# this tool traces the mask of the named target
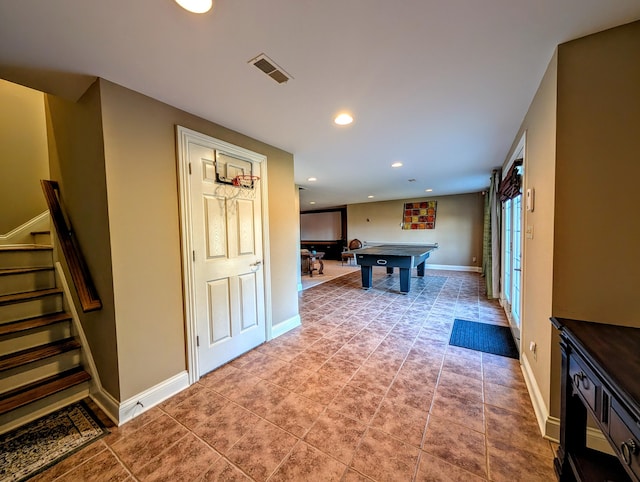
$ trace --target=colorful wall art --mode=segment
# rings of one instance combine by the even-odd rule
[[[402,230],[436,229],[435,228],[437,201],[423,201],[421,202],[408,202],[404,204],[403,220],[402,225]]]

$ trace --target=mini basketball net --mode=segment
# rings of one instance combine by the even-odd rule
[[[236,176],[231,180],[231,184],[224,183],[219,186],[220,193],[227,199],[243,198],[246,199],[255,199],[257,191],[256,187],[260,179],[260,176],[242,174]]]

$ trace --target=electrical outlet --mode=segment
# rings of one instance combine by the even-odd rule
[[[529,350],[532,352],[534,360],[538,361],[537,360],[537,344],[533,341],[531,341],[529,346]]]
[[[473,261],[475,263],[477,259],[477,258],[475,255],[472,259],[472,263]]]

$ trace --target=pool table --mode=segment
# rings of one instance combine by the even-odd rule
[[[405,294],[410,291],[411,271],[413,267],[417,268],[417,276],[424,277],[425,261],[429,257],[431,252],[438,248],[438,243],[426,245],[414,245],[384,244],[366,247],[355,251],[355,255],[357,263],[361,267],[362,289],[370,289],[372,285],[372,269],[374,266],[385,267],[388,274],[392,274],[395,267],[399,268],[400,274],[400,292]]]

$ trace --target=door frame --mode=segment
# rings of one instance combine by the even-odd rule
[[[272,331],[270,271],[269,231],[267,180],[267,157],[263,155],[209,136],[176,124],[180,219],[182,268],[187,364],[188,379],[190,385],[198,381],[201,376],[198,357],[197,330],[197,322],[195,314],[195,275],[192,254],[193,250],[193,242],[191,202],[191,179],[189,171],[189,153],[188,148],[189,142],[193,142],[256,162],[261,163],[261,190],[262,241],[263,263],[261,271],[263,276],[265,325],[265,339],[270,340]]]
[[[501,203],[501,211],[503,218],[501,225],[501,258],[503,258],[501,265],[501,280],[500,303],[503,307],[509,323],[509,327],[512,333],[513,338],[518,344],[519,352],[522,352],[522,335],[524,324],[523,308],[524,304],[524,278],[525,238],[524,240],[526,222],[525,217],[524,202],[521,202],[520,221],[520,257],[521,261],[520,270],[520,297],[518,311],[520,316],[518,326],[514,325],[511,312],[511,300],[507,303],[504,284],[505,278],[505,264],[504,259],[506,238],[505,233],[506,223],[504,219],[504,203]],[[527,172],[526,165],[526,138],[527,132],[525,131],[522,135],[519,141],[502,172],[505,174],[517,158],[523,158],[522,166],[524,173],[522,184],[522,188],[525,189]],[[524,197],[524,192],[520,195]]]

